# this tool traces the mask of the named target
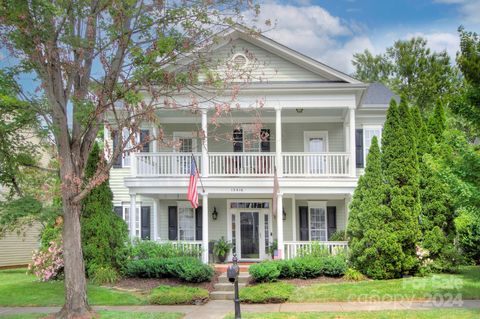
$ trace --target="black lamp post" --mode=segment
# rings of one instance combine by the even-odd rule
[[[233,264],[227,268],[227,276],[229,280],[233,285],[234,283],[234,297],[235,315],[235,319],[241,319],[241,314],[239,296],[238,278],[239,272],[240,270],[237,262],[238,260],[235,253],[234,252],[232,260]]]
[[[212,218],[213,220],[217,220],[218,214],[218,213],[215,206],[214,205],[214,209],[212,213]]]

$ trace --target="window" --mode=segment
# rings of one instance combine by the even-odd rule
[[[136,210],[135,223],[136,229],[135,233],[138,238],[140,235],[140,207],[138,206],[137,205]],[[124,206],[123,209],[123,220],[127,223],[127,227],[130,232],[130,213],[129,215],[130,210],[130,206]]]
[[[260,152],[261,150],[261,138],[259,135],[260,133],[258,128],[253,124],[244,124],[242,125],[243,133],[243,151],[246,152]]]
[[[364,163],[366,163],[366,159],[371,145],[371,142],[374,136],[377,136],[379,143],[381,143],[382,127],[380,126],[364,126],[363,130],[364,146]]]
[[[190,203],[183,203],[178,202],[178,239],[182,241],[195,241],[195,210],[187,205]]]
[[[308,205],[309,209],[309,213],[310,231],[310,240],[315,241],[327,241],[327,225],[326,206],[326,202],[309,202]]]

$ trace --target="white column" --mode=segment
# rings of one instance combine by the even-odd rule
[[[152,138],[154,139],[151,144],[152,145],[152,149],[151,147],[150,152],[158,152],[158,147],[157,134],[157,130],[155,125],[152,125],[150,129],[151,131],[150,133]]]
[[[202,109],[201,118],[201,126],[204,134],[204,138],[202,142],[202,160],[201,167],[202,171],[201,172],[202,177],[208,177],[209,173],[208,168],[208,137],[207,139],[208,133],[207,111],[206,109]]]
[[[283,223],[283,193],[278,193],[277,196],[277,215],[276,213],[277,221],[277,243],[278,255],[279,259],[284,259],[284,244]]]
[[[282,133],[281,112],[281,108],[279,107],[275,109],[276,111],[276,131],[275,129],[276,137],[276,162],[277,176],[279,177],[283,175],[282,154]]]
[[[345,207],[345,219],[346,217],[345,224],[345,229],[346,231],[348,227],[349,217],[349,206],[351,202],[352,196],[351,194],[347,194],[345,197],[344,203]]]
[[[157,241],[158,237],[158,199],[156,198],[154,199],[153,208],[153,234],[152,239],[153,241]]]
[[[296,202],[295,195],[293,195],[292,198],[292,241],[296,241],[297,234],[296,217]]]
[[[137,237],[136,236],[135,218],[136,216],[136,194],[130,194],[130,210],[129,215],[130,235],[130,239],[132,240]]]
[[[355,177],[356,175],[356,168],[355,147],[355,109],[350,107],[349,112],[349,142],[350,164],[350,176]]]
[[[208,193],[204,193],[202,196],[202,262],[206,264],[208,264],[209,260],[208,259],[209,255],[208,246],[209,241],[208,236],[208,217],[209,219],[208,210]]]

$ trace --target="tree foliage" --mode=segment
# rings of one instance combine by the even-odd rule
[[[93,189],[83,201],[82,214],[82,246],[87,272],[91,277],[99,267],[108,267],[119,270],[123,266],[127,256],[127,249],[126,244],[128,240],[128,232],[126,223],[114,213],[113,206],[113,194],[107,180]],[[85,173],[87,178],[91,178],[95,174],[98,165],[105,165],[100,156],[100,149],[98,144],[95,144],[88,160]]]
[[[385,204],[385,196],[386,194],[381,165],[381,156],[377,138],[373,137],[367,159],[365,173],[359,179],[358,184],[355,190],[350,208],[347,233],[349,238],[349,245],[350,261],[354,267],[371,278],[380,279],[392,278],[397,277],[404,254],[396,236],[390,224],[385,222],[392,219],[391,211]]]
[[[80,221],[82,201],[92,189],[104,182],[113,163],[123,152],[140,150],[146,142],[164,137],[160,134],[153,134],[139,143],[135,137],[140,134],[141,121],[158,122],[156,111],[163,108],[197,110],[204,102],[217,103],[221,114],[236,102],[239,86],[232,84],[233,78],[248,81],[248,70],[229,69],[223,74],[209,71],[215,62],[208,59],[208,51],[218,41],[217,32],[228,31],[248,13],[254,18],[260,8],[253,2],[240,0],[186,1],[178,2],[122,0],[72,1],[50,1],[38,0],[28,1],[6,0],[0,3],[0,34],[3,46],[17,64],[17,72],[34,72],[42,83],[38,90],[45,95],[47,103],[40,105],[29,104],[29,111],[40,116],[54,139],[58,154],[64,222],[64,235],[66,303],[57,318],[93,317],[87,301],[83,259],[81,247]],[[86,162],[101,128],[104,124],[111,131],[125,128],[128,133],[124,141],[115,145],[106,145],[107,164],[99,167],[93,177],[85,178]],[[203,85],[199,85],[199,74],[205,75]],[[183,100],[174,98],[178,93],[189,98]],[[222,99],[217,99],[220,90],[224,93]],[[255,34],[256,30],[246,28],[247,32]]]
[[[427,46],[427,41],[419,37],[415,37],[408,40],[398,40],[392,46],[387,48],[385,53],[373,56],[367,49],[362,53],[355,54],[352,62],[355,68],[354,76],[364,82],[382,82],[400,95],[405,97],[410,104],[417,105],[423,111],[433,109],[438,99],[444,98],[455,91],[459,84],[459,80],[456,68],[451,66],[450,59],[446,51],[438,52],[432,52]]]
[[[462,27],[459,28],[460,40],[460,52],[457,53],[457,63],[465,79],[466,83],[463,94],[464,94],[463,99],[459,99],[452,104],[452,109],[455,113],[460,115],[471,125],[476,128],[477,134],[480,130],[480,36],[476,33],[467,31]]]

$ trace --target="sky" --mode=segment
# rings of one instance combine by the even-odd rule
[[[261,4],[261,20],[269,19],[276,24],[274,29],[264,34],[287,46],[349,74],[354,71],[351,61],[354,53],[366,50],[376,54],[382,53],[398,39],[408,39],[414,36],[421,36],[427,39],[429,47],[436,51],[446,50],[453,59],[459,48],[458,28],[461,24],[469,31],[480,33],[480,0],[299,0],[277,1],[268,0]]]
[[[270,19],[276,26],[264,35],[348,74],[352,74],[354,70],[351,61],[354,53],[368,50],[375,54],[382,53],[398,39],[407,39],[417,35],[428,39],[428,45],[435,51],[447,50],[453,61],[459,46],[458,28],[461,24],[469,31],[480,33],[480,0],[276,0],[261,0],[261,10],[260,21]],[[32,73],[20,77],[21,85],[33,92],[39,85]],[[16,62],[0,51],[0,67],[13,66]]]

